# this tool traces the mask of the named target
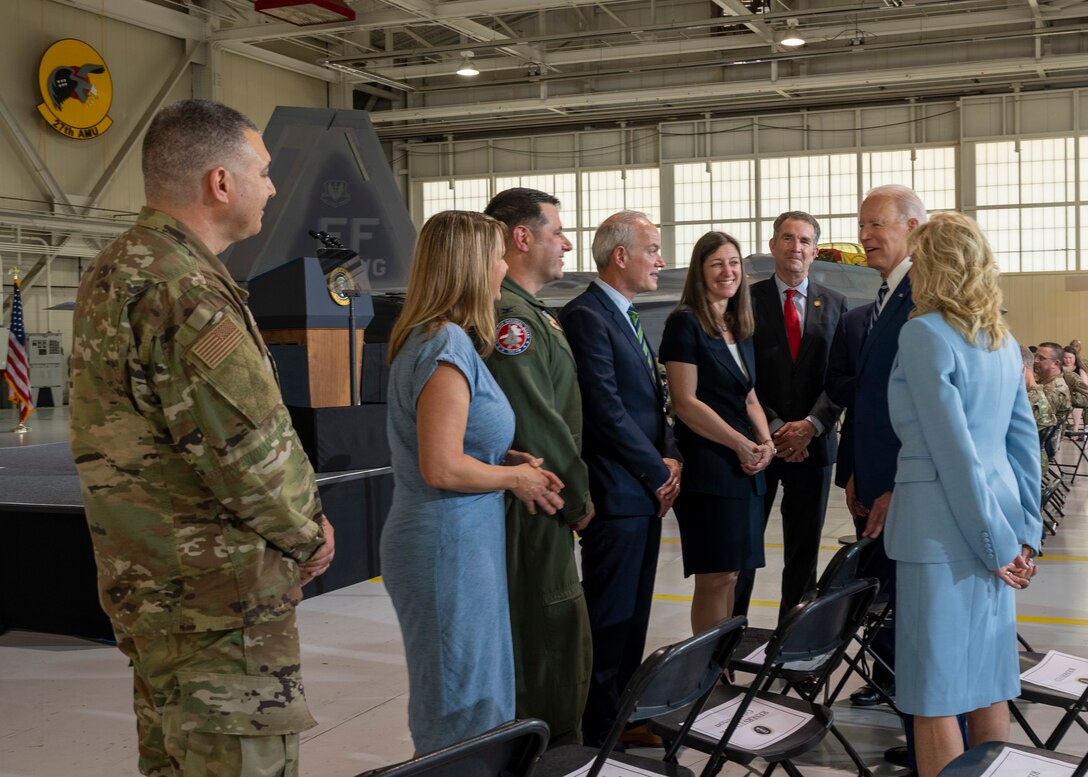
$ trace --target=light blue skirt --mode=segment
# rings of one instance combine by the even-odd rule
[[[503,494],[497,492],[451,497],[420,504],[399,503],[396,496],[381,538],[382,575],[402,629],[409,679],[409,727],[416,752],[427,753],[481,733],[515,717],[515,684],[505,561],[505,527]]]
[[[1017,697],[1020,691],[1014,591],[975,559],[935,564],[896,563],[895,661],[897,706],[905,713],[930,717],[957,715]]]

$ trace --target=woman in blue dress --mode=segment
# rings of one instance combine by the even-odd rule
[[[1038,436],[1024,385],[1019,347],[1003,323],[997,264],[976,223],[958,212],[938,213],[910,234],[914,312],[900,332],[898,355],[890,376],[888,394],[891,423],[902,444],[883,541],[889,558],[896,560],[896,621],[910,627],[895,629],[897,706],[913,717],[919,777],[934,777],[965,748],[955,715],[966,713],[969,744],[1009,739],[1009,714],[1006,702],[1020,693],[1014,590],[1027,586],[1035,571],[1033,559],[1041,534]]]
[[[679,306],[667,320],[659,354],[666,367],[676,421],[676,436],[684,459],[683,490],[674,505],[679,527],[685,576],[696,576],[690,620],[695,634],[706,630],[731,616],[738,571],[763,567],[763,498],[765,487],[763,472],[775,454],[765,414],[754,392],[755,366],[752,339],[754,320],[739,244],[728,233],[708,232],[695,243]]]
[[[531,509],[553,514],[562,504],[559,479],[541,467],[542,460],[508,449],[514,433],[514,418],[509,404],[480,358],[491,351],[495,301],[506,270],[504,226],[480,213],[446,211],[429,218],[417,239],[404,308],[391,334],[388,427],[395,487],[392,507],[381,538],[381,570],[402,630],[409,676],[409,727],[417,754],[428,753],[492,728],[515,717],[515,686],[506,583],[503,491],[510,490]]]

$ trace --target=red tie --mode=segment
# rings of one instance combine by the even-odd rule
[[[783,313],[787,337],[792,359],[796,360],[801,340],[801,335],[800,322],[797,310],[792,300],[797,291],[793,289],[787,289]]]

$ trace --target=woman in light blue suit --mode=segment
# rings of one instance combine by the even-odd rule
[[[1009,719],[1005,701],[1020,694],[1013,591],[1026,586],[1035,572],[1033,559],[1041,533],[1038,437],[1022,378],[1019,348],[1001,320],[997,264],[976,223],[960,213],[937,214],[911,234],[912,284],[916,309],[900,333],[898,358],[891,374],[888,393],[892,425],[902,443],[884,541],[888,556],[897,561],[897,622],[909,627],[896,629],[897,705],[914,716],[919,777],[933,777],[964,748],[955,715],[967,712],[969,743],[1008,739]]]

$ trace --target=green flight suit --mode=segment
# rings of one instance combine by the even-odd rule
[[[543,718],[552,730],[552,745],[581,743],[581,720],[588,690],[592,658],[592,644],[586,605],[574,558],[573,526],[584,517],[590,504],[587,469],[580,457],[582,438],[582,411],[574,359],[558,321],[542,302],[507,277],[497,304],[496,347],[487,364],[515,411],[516,427],[513,448],[544,458],[544,467],[557,475],[566,485],[561,494],[566,506],[554,516],[530,514],[520,501],[508,494],[506,501],[507,572],[515,665],[517,716]]]

